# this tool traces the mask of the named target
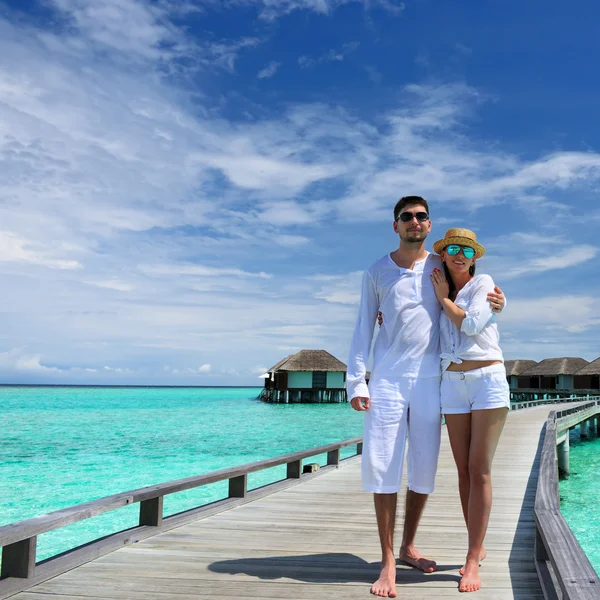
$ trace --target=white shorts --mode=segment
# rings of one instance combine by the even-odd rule
[[[479,410],[510,407],[510,393],[504,363],[464,372],[445,371],[442,376],[441,391],[441,405],[443,414],[462,414],[469,413],[474,410]]]
[[[440,398],[440,378],[399,378],[391,381],[381,379],[369,381],[371,407],[365,414],[362,465],[362,480],[365,491],[375,493],[396,493],[400,491],[406,441],[408,438],[407,468],[409,489],[422,494],[433,493],[440,445],[441,429]]]

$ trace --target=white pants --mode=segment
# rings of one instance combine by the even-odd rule
[[[395,493],[400,490],[406,442],[408,438],[407,464],[409,489],[422,494],[433,493],[441,438],[440,378],[409,378],[399,377],[392,381],[383,379],[371,380],[369,384],[371,406],[365,415],[362,463],[362,478],[365,491],[376,493]]]
[[[504,363],[463,372],[445,371],[442,376],[441,393],[442,413],[447,414],[464,414],[476,410],[510,407],[510,393]]]

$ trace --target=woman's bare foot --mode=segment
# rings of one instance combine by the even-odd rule
[[[400,549],[399,560],[426,573],[431,573],[437,570],[436,562],[423,557],[421,553],[417,551],[414,547]]]
[[[487,554],[487,553],[484,547],[482,547],[481,550],[479,558],[479,561],[480,563],[486,558]],[[461,576],[464,575],[465,570],[464,572],[465,567],[464,566],[460,568],[459,572]]]
[[[481,581],[479,577],[479,561],[468,559],[464,567],[464,574],[459,584],[459,592],[471,592],[478,591],[481,586]]]
[[[376,596],[394,598],[397,596],[396,583],[396,567],[395,560],[384,565],[383,563],[379,578],[371,587],[370,593]]]

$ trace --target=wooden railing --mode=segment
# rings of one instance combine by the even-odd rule
[[[552,404],[575,403],[580,402],[595,401],[599,396],[592,397],[585,397],[565,398],[543,399],[528,401],[511,401],[509,409],[514,410]],[[576,410],[575,408],[566,410]]]
[[[0,546],[2,550],[2,559],[0,579],[0,599],[5,598],[125,545],[144,539],[202,517],[245,503],[287,487],[304,479],[337,467],[341,461],[340,450],[345,447],[356,446],[356,453],[348,458],[362,454],[362,438],[358,437],[340,442],[235,467],[121,493],[0,527]],[[139,526],[113,534],[78,547],[40,562],[36,562],[37,536],[135,503],[139,503]],[[164,496],[225,480],[229,482],[227,498],[174,515],[163,517],[163,502]],[[247,474],[282,465],[287,465],[285,479],[253,490],[247,490]],[[327,465],[312,474],[302,474],[302,460],[327,453]]]
[[[534,513],[536,526],[535,565],[546,600],[598,600],[600,596],[600,579],[565,520],[560,510],[557,452],[557,435],[570,428],[580,422],[600,413],[600,400],[597,396],[594,400],[563,410],[555,410],[551,411],[544,427]]]

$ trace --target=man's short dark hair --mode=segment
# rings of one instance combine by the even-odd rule
[[[405,196],[400,199],[395,206],[394,211],[394,220],[397,220],[402,211],[408,206],[420,205],[424,207],[428,215],[429,213],[429,209],[427,201],[423,198],[419,196]]]

